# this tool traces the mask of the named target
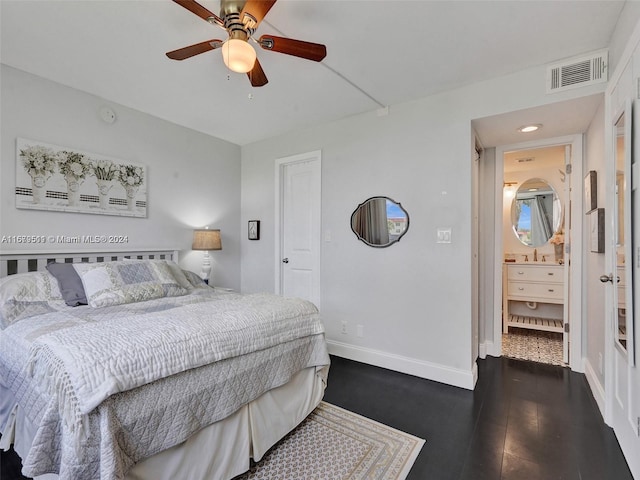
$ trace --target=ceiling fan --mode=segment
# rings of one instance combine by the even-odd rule
[[[247,73],[252,86],[259,87],[267,84],[268,80],[257,58],[255,50],[248,40],[255,42],[264,49],[286,54],[318,62],[326,56],[326,49],[325,45],[270,35],[263,35],[257,40],[252,37],[255,31],[268,12],[277,0],[221,0],[220,17],[193,0],[172,0],[209,23],[227,30],[228,40],[213,39],[165,53],[172,60],[183,60],[214,49],[221,49],[224,62],[230,70],[241,73]]]

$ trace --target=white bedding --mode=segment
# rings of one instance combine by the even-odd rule
[[[271,295],[216,294],[212,289],[201,289],[189,295],[98,309],[87,307],[67,308],[19,321],[0,332],[0,366],[2,384],[10,390],[37,428],[29,454],[23,460],[25,473],[32,476],[59,471],[61,478],[88,480],[122,478],[134,463],[184,441],[197,431],[231,414],[269,390],[284,384],[303,368],[327,366],[329,362],[321,323],[316,308],[308,302]]]

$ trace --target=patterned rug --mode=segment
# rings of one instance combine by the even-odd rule
[[[279,443],[257,464],[247,473],[235,480],[341,480],[345,479],[354,480],[368,479],[375,480],[404,480],[412,466],[425,441],[421,439],[371,420],[322,401],[319,406],[292,432]]]
[[[503,356],[513,358],[538,362],[552,365],[567,366],[563,361],[563,342],[561,333],[548,332],[529,329],[513,328],[509,328],[509,334],[502,334],[502,352]]]

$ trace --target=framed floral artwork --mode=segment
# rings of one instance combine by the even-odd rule
[[[16,186],[15,190],[16,208],[137,217],[147,217],[147,171],[144,165],[114,158],[103,155],[21,138],[16,140]]]
[[[585,178],[584,182],[585,204],[585,214],[591,212],[597,208],[597,172],[593,170],[589,171]]]
[[[258,220],[252,220],[248,221],[248,239],[251,240],[259,240],[260,236],[260,221]]]

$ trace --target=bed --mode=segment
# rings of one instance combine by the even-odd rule
[[[208,287],[196,275],[179,268],[175,251],[140,251],[69,254],[0,255],[0,448],[6,450],[12,445],[23,461],[23,474],[40,479],[209,479],[230,479],[249,470],[251,460],[259,461],[274,444],[294,428],[321,402],[330,363],[318,310],[310,302],[268,294],[243,295]]]

